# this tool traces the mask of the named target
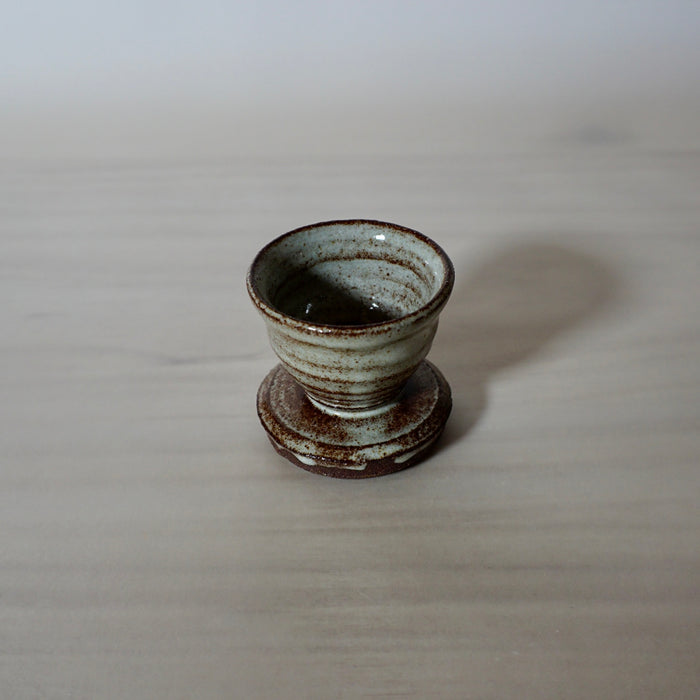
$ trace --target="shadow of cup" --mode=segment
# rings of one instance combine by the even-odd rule
[[[612,271],[604,262],[590,255],[554,243],[533,241],[507,248],[480,263],[460,281],[459,276],[451,301],[443,315],[439,339],[433,352],[436,363],[442,367],[452,387],[455,407],[441,442],[442,449],[462,438],[480,418],[486,407],[486,388],[491,377],[501,370],[527,360],[554,339],[606,306],[614,296],[616,284]]]

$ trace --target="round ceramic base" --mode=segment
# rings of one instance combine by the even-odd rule
[[[404,469],[418,462],[434,444],[443,430],[451,409],[451,395],[449,386],[439,370],[427,361],[423,361],[395,401],[390,405],[362,413],[337,415],[327,412],[310,401],[301,387],[281,365],[276,366],[261,383],[257,397],[258,415],[275,449],[283,456],[298,466],[312,472],[339,478],[365,478],[383,475]]]

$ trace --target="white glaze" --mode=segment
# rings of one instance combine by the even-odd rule
[[[406,462],[421,452],[429,447],[434,443],[438,436],[434,436],[431,440],[417,448],[399,455],[394,458],[394,462],[398,464],[404,463]]]

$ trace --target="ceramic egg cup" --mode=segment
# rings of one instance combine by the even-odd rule
[[[402,470],[420,460],[440,436],[451,410],[450,388],[439,370],[425,359],[438,326],[438,317],[454,285],[454,269],[448,257],[437,244],[416,231],[388,223],[368,220],[348,220],[319,223],[294,230],[267,244],[254,259],[247,276],[248,293],[266,322],[271,345],[281,362],[264,379],[257,394],[257,413],[276,451],[305,470],[341,478],[365,478]]]

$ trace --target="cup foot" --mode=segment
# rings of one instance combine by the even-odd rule
[[[319,474],[340,478],[365,478],[384,475],[404,469],[421,460],[435,443],[443,430],[451,409],[451,395],[449,385],[438,369],[428,361],[423,361],[392,405],[371,415],[365,412],[356,417],[332,415],[318,408],[309,400],[301,387],[281,365],[277,365],[261,383],[257,397],[257,411],[262,424],[277,452],[301,468]]]

